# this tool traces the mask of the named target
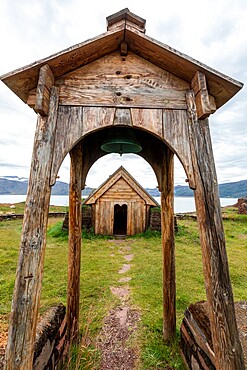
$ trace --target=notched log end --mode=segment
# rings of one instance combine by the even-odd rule
[[[193,89],[195,96],[196,107],[198,119],[204,119],[216,111],[216,107],[215,98],[208,93],[207,85],[206,81],[206,77],[203,73],[198,71],[194,76],[191,82],[191,88]]]

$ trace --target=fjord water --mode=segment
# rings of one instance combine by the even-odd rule
[[[192,197],[175,197],[174,200],[174,209],[175,213],[195,212],[195,205],[194,198]],[[25,201],[26,197],[26,195],[0,195],[0,203],[10,203],[12,204]],[[69,204],[69,200],[68,195],[52,195],[51,198],[50,203],[51,205],[64,206],[68,206]],[[222,207],[227,206],[233,205],[237,203],[237,198],[220,198],[221,205]],[[154,198],[160,205],[160,197],[154,197]]]

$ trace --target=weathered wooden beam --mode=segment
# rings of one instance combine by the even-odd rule
[[[113,124],[114,125],[123,125],[132,126],[132,122],[130,109],[128,108],[116,108],[115,113]]]
[[[130,24],[133,27],[144,33],[145,33],[145,28],[146,20],[130,12],[128,8],[124,9],[111,15],[106,18],[107,22],[107,29],[108,31],[114,29],[118,24],[122,22],[126,25],[126,23]]]
[[[163,137],[168,146],[174,151],[178,157],[184,168],[188,179],[190,188],[195,189],[195,185],[194,172],[193,165],[191,157],[191,150],[189,138],[189,131],[187,119],[187,112],[183,110],[173,110],[163,109]]]
[[[206,290],[213,344],[217,370],[241,370],[245,368],[243,354],[239,338],[236,321],[232,289],[230,280],[228,263],[219,197],[217,179],[208,122],[208,120],[198,120],[195,107],[195,98],[193,90],[187,92],[188,117],[189,129],[192,131],[190,136],[194,169],[195,169],[196,188],[194,192],[199,230],[201,245]]]
[[[49,203],[51,190],[50,183],[50,174],[52,161],[58,102],[58,88],[52,88],[51,93],[49,113],[48,118],[38,116],[37,126],[35,136],[32,161],[23,224],[19,258],[12,305],[12,311],[10,320],[8,342],[6,350],[5,363],[5,370],[31,370],[33,365],[33,347],[35,339],[37,318],[40,300],[43,269],[44,254],[46,243],[46,232],[49,209]]]
[[[36,88],[31,90],[30,89],[27,100],[27,104],[29,107],[34,109],[36,104]]]
[[[128,54],[128,44],[124,41],[122,41],[120,45],[120,55],[123,56],[127,56]]]
[[[81,248],[81,220],[82,216],[81,205],[81,192],[82,186],[81,182],[82,178],[82,146],[79,142],[70,152],[71,163],[70,174],[69,208],[69,242],[68,265],[68,279],[67,302],[67,336],[69,342],[75,342],[78,340],[79,328],[79,309],[80,287],[80,270]]]
[[[217,109],[216,102],[214,96],[210,95],[209,96],[209,101],[210,105],[211,113],[214,113]]]
[[[145,109],[131,108],[131,113],[133,125],[134,127],[142,129],[145,129],[149,131],[163,139],[163,135],[162,120],[163,120],[162,113],[162,109]]]
[[[185,93],[190,88],[190,84],[180,79],[134,54],[128,51],[128,57],[121,57],[118,51],[95,61],[80,68],[56,80],[56,85],[60,85],[60,105],[102,107],[151,108],[186,109]]]
[[[195,96],[195,100],[197,111],[197,115],[199,119],[203,119],[208,117],[212,112],[211,109],[210,100],[207,88],[206,79],[205,75],[201,72],[197,71],[193,78],[191,82],[191,88],[193,89]]]
[[[39,74],[39,78],[36,91],[36,99],[35,106],[34,110],[43,116],[47,116],[49,108],[50,94],[51,88],[54,84],[55,80],[52,72],[48,64],[41,66]]]
[[[171,150],[167,146],[166,154],[163,159],[163,166],[161,187],[161,219],[162,241],[163,267],[163,336],[165,341],[168,342],[175,337],[176,327],[176,288],[175,265],[175,256],[174,233],[174,179],[174,165],[173,160],[174,156]]]

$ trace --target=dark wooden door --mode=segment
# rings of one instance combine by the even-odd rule
[[[125,205],[125,204],[121,206],[118,204],[117,203],[114,207],[114,220],[113,233],[117,235],[126,235],[127,231],[127,205]]]

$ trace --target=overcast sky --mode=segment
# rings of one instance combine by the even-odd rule
[[[247,0],[206,0],[174,0],[170,2],[161,1],[125,0],[91,0],[86,2],[79,0],[0,0],[0,41],[1,52],[0,75],[48,56],[106,31],[106,17],[126,7],[134,13],[146,19],[146,34],[192,57],[209,66],[246,84],[247,80]],[[247,91],[245,86],[237,95],[210,117],[210,125],[217,171],[219,183],[237,181],[247,179]],[[10,176],[28,177],[31,158],[34,133],[36,122],[36,114],[2,83],[0,85],[0,176]],[[99,185],[122,164],[144,187],[156,187],[157,183],[151,167],[137,155],[120,155],[113,154],[104,157],[94,164],[89,173],[86,185],[95,187]],[[175,183],[184,185],[186,176],[177,160],[175,166]],[[62,181],[69,182],[69,160],[66,158],[59,174]]]

